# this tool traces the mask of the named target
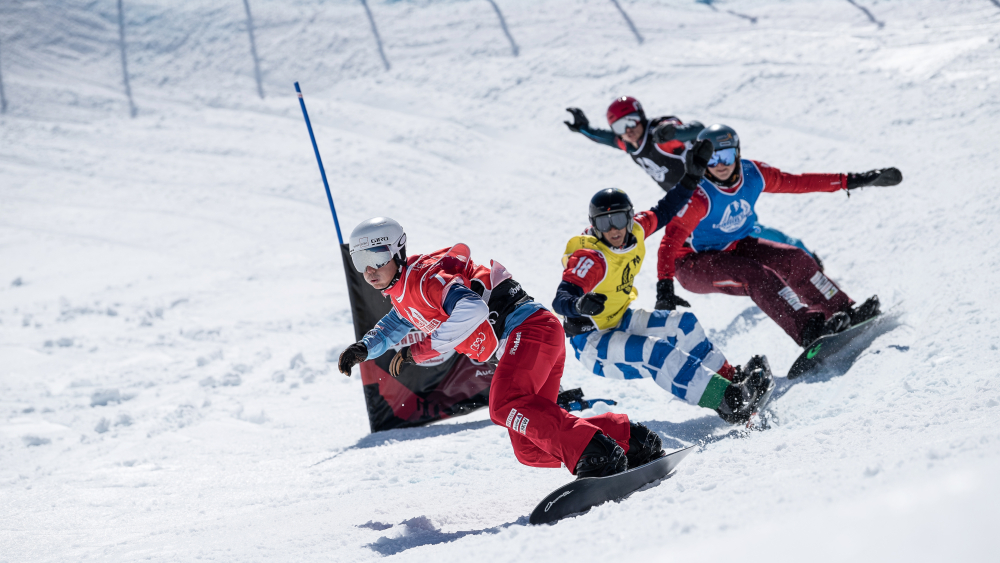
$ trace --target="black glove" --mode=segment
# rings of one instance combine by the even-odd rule
[[[655,127],[652,132],[652,139],[655,144],[660,144],[668,142],[675,138],[677,129],[675,125],[671,123],[664,123]]]
[[[597,328],[594,323],[590,318],[582,317],[566,317],[563,324],[564,331],[568,337],[571,337],[597,330]]]
[[[589,127],[589,122],[583,111],[578,108],[566,108],[566,110],[572,114],[574,121],[571,123],[565,120],[564,122],[571,131],[576,132],[580,132],[581,129]]]
[[[346,376],[350,376],[353,366],[367,359],[368,351],[366,345],[362,342],[358,342],[351,345],[342,352],[339,358],[338,365],[340,371]]]
[[[714,153],[714,148],[710,140],[703,139],[694,143],[693,147],[689,150],[686,156],[686,173],[700,177],[703,177],[707,171],[708,164]]]
[[[605,309],[604,304],[607,299],[607,295],[591,292],[585,294],[576,301],[575,306],[576,311],[581,315],[592,316],[600,313]]]
[[[390,362],[389,372],[392,377],[398,377],[403,368],[407,364],[411,364],[415,363],[412,357],[409,345],[399,350]]]
[[[655,310],[675,310],[677,306],[690,307],[690,303],[674,294],[674,288],[673,279],[662,279],[657,282],[657,300],[655,306]]]
[[[893,186],[902,182],[902,174],[897,168],[889,167],[890,168],[878,169],[860,173],[847,173],[847,189],[850,190],[870,186],[876,187]]]
[[[687,152],[686,159],[686,173],[679,183],[684,187],[693,191],[704,176],[707,171],[709,161],[715,151],[710,140],[704,139],[696,142],[692,148]]]

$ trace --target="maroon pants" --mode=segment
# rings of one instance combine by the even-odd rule
[[[748,237],[739,241],[733,250],[692,253],[676,261],[676,278],[685,289],[694,293],[723,293],[731,295],[748,296],[796,342],[801,344],[801,334],[811,316],[821,312],[827,318],[834,313],[848,310],[855,303],[819,270],[818,264],[809,254],[795,247],[771,241]]]
[[[516,457],[523,464],[536,467],[558,467],[563,463],[572,473],[582,453],[596,432],[600,431],[617,442],[627,453],[630,430],[627,415],[608,413],[589,418],[579,418],[564,411],[556,403],[565,360],[566,348],[564,331],[558,319],[547,310],[539,310],[513,330],[507,340],[505,351],[493,376],[489,400],[490,417],[495,424],[507,426]]]

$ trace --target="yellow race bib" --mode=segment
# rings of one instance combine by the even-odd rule
[[[633,286],[633,280],[638,273],[645,255],[644,230],[637,222],[633,222],[632,231],[637,243],[630,248],[619,250],[611,248],[598,238],[590,235],[582,235],[574,237],[568,241],[562,262],[565,269],[571,255],[578,250],[583,249],[597,250],[604,256],[607,267],[604,277],[592,291],[607,296],[604,312],[590,318],[594,321],[600,331],[616,327],[629,306],[638,297],[638,292]]]

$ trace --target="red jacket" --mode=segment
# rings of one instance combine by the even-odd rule
[[[676,215],[666,227],[658,253],[658,279],[673,279],[675,274],[675,260],[695,251],[684,245],[700,222],[709,214],[709,197],[701,186],[692,195],[689,204]],[[793,193],[834,192],[846,188],[846,174],[793,174],[785,173],[764,163],[754,161],[764,180],[763,193]],[[714,184],[720,190],[729,192],[739,190],[743,181],[742,177],[735,185],[729,188]],[[731,250],[735,246],[735,242],[723,251]]]
[[[424,362],[452,349],[479,362],[487,361],[499,345],[488,318],[490,313],[486,302],[469,289],[472,279],[478,279],[488,290],[510,275],[497,263],[492,270],[500,269],[500,274],[472,262],[468,246],[459,244],[429,254],[413,256],[407,260],[407,265],[399,281],[383,294],[391,298],[393,308],[412,325],[429,336],[409,348],[415,362]]]

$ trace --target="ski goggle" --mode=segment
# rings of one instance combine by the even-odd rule
[[[607,232],[613,229],[624,229],[628,227],[634,214],[630,211],[621,211],[600,215],[593,218],[593,224],[596,229],[601,232]]]
[[[392,260],[393,255],[388,246],[383,245],[363,250],[357,251],[351,254],[352,261],[355,267],[358,272],[364,273],[369,266],[375,269],[380,268]]]
[[[736,160],[737,150],[736,148],[726,148],[714,152],[708,163],[708,167],[715,167],[721,165],[726,165],[726,166],[734,164]]]
[[[621,118],[611,124],[612,130],[618,135],[625,135],[626,129],[635,127],[642,121],[638,113],[632,113]]]

